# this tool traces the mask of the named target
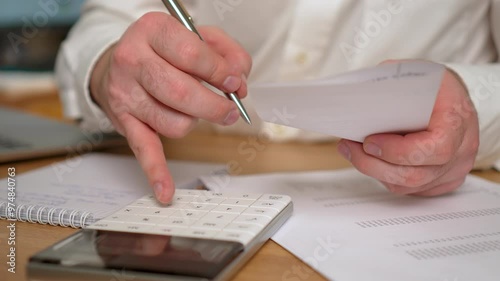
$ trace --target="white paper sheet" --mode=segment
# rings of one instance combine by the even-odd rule
[[[500,274],[500,185],[470,175],[463,186],[456,192],[446,196],[426,198],[393,195],[374,179],[367,177],[352,169],[348,170],[274,174],[230,177],[226,176],[210,176],[202,179],[208,187],[217,191],[233,191],[284,194],[291,195],[294,205],[294,213],[285,225],[274,235],[273,239],[329,279],[340,281],[369,280],[392,281],[456,281],[467,280],[498,281]],[[283,280],[305,280],[306,269],[294,269],[290,266],[290,270],[283,273]]]
[[[283,83],[260,84],[250,85],[250,93],[259,117],[265,121],[362,142],[364,138],[372,134],[391,132],[409,132],[422,130],[427,127],[444,72],[444,66],[428,62],[405,62],[397,64],[388,64],[318,80]]]

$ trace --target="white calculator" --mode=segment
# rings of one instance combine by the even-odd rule
[[[160,205],[152,194],[139,199],[109,216],[98,221],[83,230],[31,257],[28,267],[29,280],[133,280],[227,280],[276,232],[292,214],[292,199],[286,195],[262,194],[221,193],[202,190],[176,190],[173,200],[169,205]]]

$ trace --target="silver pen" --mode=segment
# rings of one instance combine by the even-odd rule
[[[192,17],[188,13],[181,3],[180,1],[174,0],[162,0],[162,1],[171,15],[178,19],[186,28],[193,32],[197,34],[199,38],[203,41],[202,37],[199,33],[194,25]],[[238,97],[235,93],[225,93],[226,96],[235,103],[239,110],[241,115],[245,120],[248,124],[252,124],[250,118],[243,105]]]

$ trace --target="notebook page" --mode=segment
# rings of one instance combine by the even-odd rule
[[[148,182],[135,157],[95,153],[85,155],[22,174],[16,175],[16,190],[15,203],[17,207],[33,205],[59,209],[76,210],[83,212],[91,212],[95,220],[106,216],[140,197],[152,192],[149,186]],[[190,188],[194,186],[198,177],[203,174],[207,175],[216,170],[225,169],[224,165],[209,164],[177,161],[169,161],[169,167],[178,188]],[[0,192],[0,202],[7,202],[7,190],[2,188]],[[0,180],[0,186],[7,187],[7,179]]]
[[[374,179],[367,177],[352,169],[338,171],[330,171],[231,177],[212,176],[201,179],[212,189],[222,192],[237,191],[285,194],[291,196],[294,204],[294,213],[285,225],[273,236],[274,240],[329,279],[340,281],[349,280],[400,280],[413,281],[498,280],[500,273],[498,262],[500,258],[500,185],[470,175],[459,190],[449,195],[432,198],[393,195]],[[293,274],[285,277],[292,281]]]

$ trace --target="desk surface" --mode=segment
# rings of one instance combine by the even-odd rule
[[[225,163],[230,166],[233,174],[247,174],[282,171],[296,171],[345,168],[351,165],[336,152],[336,143],[332,142],[313,144],[289,143],[279,144],[266,142],[266,140],[249,137],[218,135],[208,132],[195,131],[181,140],[164,140],[165,146],[165,153],[169,159]],[[16,222],[16,274],[7,273],[7,246],[5,242],[8,234],[6,230],[7,221],[0,220],[0,280],[25,280],[25,268],[29,256],[68,236],[76,231],[75,229],[27,223]],[[303,280],[326,280],[297,258],[272,241],[268,241],[233,279],[238,281],[247,280],[282,280],[287,276],[295,276]],[[60,104],[55,93],[30,99],[16,100],[8,100],[0,98],[0,105],[16,108],[52,118],[62,118]],[[65,159],[65,157],[51,157],[51,158],[0,165],[0,178],[6,177],[7,167],[15,167],[18,174]],[[479,172],[474,172],[474,174],[493,181],[500,182],[500,173],[491,170]],[[238,153],[238,146],[244,146],[253,150],[254,155]],[[128,148],[117,148],[106,151],[112,153],[131,154]]]

